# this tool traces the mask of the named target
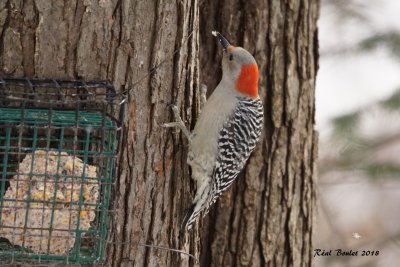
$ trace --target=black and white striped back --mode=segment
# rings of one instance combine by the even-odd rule
[[[212,187],[205,215],[211,205],[216,202],[221,193],[229,187],[244,167],[246,162],[257,143],[261,134],[263,123],[263,107],[262,102],[259,98],[253,99],[244,97],[240,97],[237,105],[231,117],[224,125],[220,132],[218,143],[218,154],[215,168],[214,168],[212,180]]]

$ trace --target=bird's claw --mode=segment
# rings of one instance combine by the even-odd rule
[[[190,142],[190,133],[188,129],[186,127],[184,123],[179,114],[178,106],[171,104],[171,108],[174,114],[175,121],[174,122],[166,123],[161,124],[160,126],[164,128],[168,128],[175,127],[180,129],[188,139]]]

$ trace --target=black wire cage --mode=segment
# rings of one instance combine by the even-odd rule
[[[0,263],[35,262],[91,263],[102,262],[107,235],[107,224],[116,158],[124,110],[124,97],[116,92],[113,86],[105,81],[90,81],[14,78],[0,78]]]

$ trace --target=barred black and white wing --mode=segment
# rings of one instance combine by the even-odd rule
[[[263,122],[263,106],[260,99],[240,98],[236,108],[230,119],[224,125],[220,132],[218,143],[218,154],[216,164],[213,172],[212,183],[212,187],[205,215],[210,207],[218,198],[233,182],[244,167],[246,162],[257,143],[261,134]]]

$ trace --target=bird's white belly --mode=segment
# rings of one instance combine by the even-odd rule
[[[199,182],[205,179],[209,179],[211,176],[215,165],[218,152],[218,141],[220,132],[226,122],[231,115],[237,103],[237,99],[232,95],[227,98],[226,95],[220,94],[217,89],[206,103],[191,135],[191,143],[190,145],[187,163],[191,166],[193,179]]]

